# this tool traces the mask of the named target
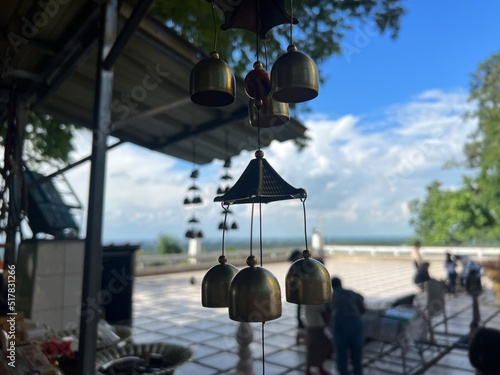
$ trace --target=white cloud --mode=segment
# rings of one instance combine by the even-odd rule
[[[408,201],[425,196],[425,188],[433,179],[440,179],[446,187],[460,185],[462,169],[442,170],[443,164],[453,158],[460,158],[466,137],[475,129],[475,121],[462,119],[462,114],[471,107],[466,101],[467,94],[460,90],[449,92],[430,90],[415,97],[411,102],[392,105],[381,112],[366,116],[355,114],[333,119],[324,114],[313,114],[305,121],[311,141],[305,150],[298,152],[292,142],[279,143],[273,142],[265,152],[266,159],[292,186],[305,188],[309,194],[306,202],[308,231],[321,225],[326,235],[405,235],[410,233]],[[174,234],[181,238],[188,227],[187,220],[194,214],[202,221],[201,228],[207,237],[218,237],[221,233],[216,229],[222,218],[220,205],[213,202],[220,177],[223,173],[221,161],[200,168],[200,179],[196,182],[202,189],[204,204],[194,210],[189,210],[182,202],[191,183],[189,175],[192,166],[161,154],[125,144],[108,153],[108,174],[106,188],[104,238],[123,239],[155,238],[159,232]],[[302,205],[300,201],[282,201],[263,206],[264,234],[270,237],[286,236],[300,238],[303,227]],[[232,207],[233,214],[229,221],[236,220],[241,228],[235,236],[242,237],[249,235],[250,217],[250,205]],[[68,176],[86,205],[89,167],[88,166],[69,172]],[[235,182],[250,160],[254,158],[253,152],[245,152],[233,159],[233,166],[229,171]],[[90,140],[83,138],[77,147],[79,156],[90,154]]]
[[[433,179],[439,179],[449,186],[460,184],[462,169],[442,170],[444,163],[454,158],[459,159],[467,136],[475,129],[476,122],[462,118],[463,113],[471,107],[466,102],[466,93],[460,90],[448,93],[437,90],[423,92],[411,102],[390,106],[372,122],[360,116],[347,116],[337,119],[326,120],[325,116],[317,116],[306,121],[312,140],[307,149],[296,155],[291,145],[272,144],[268,159],[291,185],[304,187],[308,192],[310,212],[316,224],[323,218],[325,234],[349,235],[360,234],[372,235],[379,234],[406,234],[410,232],[408,225],[409,217],[407,201],[425,196],[425,188]]]

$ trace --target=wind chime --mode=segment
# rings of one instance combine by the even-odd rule
[[[308,56],[298,51],[292,40],[293,24],[299,23],[293,16],[293,4],[290,0],[291,15],[286,12],[283,0],[244,0],[235,6],[231,0],[213,0],[211,5],[215,24],[214,6],[220,7],[226,19],[221,29],[240,28],[256,33],[256,61],[245,79],[245,91],[249,98],[249,120],[251,125],[257,128],[258,148],[253,159],[233,186],[223,194],[215,197],[214,201],[221,204],[225,213],[222,234],[222,252],[218,264],[209,269],[202,282],[202,305],[206,307],[228,307],[230,319],[242,322],[262,322],[262,349],[264,353],[264,322],[279,318],[282,313],[280,284],[272,273],[263,267],[263,241],[262,204],[291,199],[301,199],[303,211],[305,247],[303,258],[293,263],[286,276],[286,301],[298,304],[321,304],[329,302],[331,298],[330,276],[323,264],[312,258],[308,249],[305,202],[308,195],[304,189],[291,186],[275,171],[264,157],[264,153],[260,148],[260,128],[283,125],[289,120],[288,103],[297,103],[311,100],[317,96],[319,89],[317,68],[313,60]],[[230,104],[234,100],[235,90],[234,76],[228,64],[221,60],[214,50],[209,57],[201,61],[192,69],[190,82],[191,100],[198,104],[212,107]],[[228,263],[224,253],[225,230],[229,207],[236,204],[251,204],[250,242],[246,268],[240,270]],[[259,38],[265,40],[267,32],[275,26],[290,23],[290,44],[286,53],[275,62],[269,75],[263,63],[259,61]],[[255,207],[258,209],[258,247],[254,252],[253,240]],[[258,253],[259,259],[253,253]]]
[[[228,138],[229,131],[226,129],[225,135],[226,157],[223,167],[224,171],[221,177],[221,183],[217,190],[217,194],[220,195],[228,192],[231,186],[232,177],[229,173],[229,169],[231,166],[231,159],[229,155],[228,148],[229,147]],[[227,231],[230,230],[238,230],[238,225],[236,221],[233,221],[232,224],[227,223],[227,215],[232,215],[232,212],[228,209],[223,209],[222,214],[224,215],[224,219],[219,224],[218,229]]]
[[[200,187],[195,183],[199,176],[199,171],[196,165],[196,145],[194,140],[193,143],[193,169],[190,174],[191,184],[187,191],[187,195],[183,202],[184,205],[187,206],[190,211],[190,217],[188,221],[188,229],[185,234],[185,237],[190,239],[201,238],[203,237],[203,233],[199,228],[200,223],[196,216],[196,206],[202,204],[203,202],[200,192]]]

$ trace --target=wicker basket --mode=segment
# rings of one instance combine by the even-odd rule
[[[173,374],[175,368],[189,361],[193,354],[191,348],[173,344],[154,342],[156,343],[136,344],[129,343],[121,347],[112,347],[98,352],[96,356],[96,374],[109,374],[114,372],[109,371],[119,360],[128,357],[140,357],[142,366],[147,366],[151,365],[152,369],[143,373],[155,375],[160,375]],[[134,368],[130,368],[130,374],[136,374]],[[122,374],[128,374],[125,370]],[[153,365],[153,360],[157,363]],[[157,365],[160,361],[161,365]]]

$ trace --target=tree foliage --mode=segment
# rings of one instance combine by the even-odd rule
[[[156,246],[156,250],[161,254],[170,254],[181,253],[182,249],[178,242],[173,238],[170,236],[164,234],[160,234],[158,242]]]
[[[396,37],[400,28],[400,20],[405,11],[400,0],[297,0],[293,2],[293,15],[300,21],[293,29],[293,41],[301,51],[307,54],[318,63],[330,56],[341,52],[341,44],[346,32],[358,22],[373,22],[380,32],[390,31],[392,37]],[[192,43],[208,53],[214,49],[215,33],[211,4],[205,0],[190,1],[189,6],[180,1],[160,0],[153,3],[151,13],[167,24]],[[254,33],[240,29],[220,30],[220,26],[225,20],[219,8],[215,7],[216,15],[217,43],[216,48],[222,57],[235,69],[236,73],[242,74],[256,58],[256,37]],[[285,52],[290,40],[290,24],[276,26],[268,32],[266,42],[269,61],[275,61],[277,57]],[[260,43],[260,60],[264,61],[263,54],[264,50],[262,41]],[[290,2],[283,0],[288,7]]]
[[[464,177],[462,186],[457,190],[444,189],[440,182],[434,181],[427,189],[427,195],[423,201],[415,200],[410,203],[410,209],[412,216],[410,223],[415,229],[417,235],[426,243],[436,245],[471,243],[491,243],[500,242],[500,52],[493,55],[481,64],[472,76],[469,99],[476,104],[476,110],[466,116],[476,118],[478,122],[478,128],[470,137],[464,148],[467,166],[477,172],[473,177]]]
[[[435,181],[427,187],[427,195],[424,201],[415,200],[410,203],[410,209],[414,216],[409,223],[414,226],[419,239],[430,245],[458,245],[464,243],[471,243],[480,239],[485,239],[489,237],[489,232],[496,224],[487,207],[481,204],[478,199],[478,192],[470,178],[465,177],[462,188],[455,190],[444,189],[439,181]]]
[[[66,124],[48,115],[40,114],[33,112],[29,112],[25,132],[25,136],[23,152],[24,161],[30,168],[35,169],[41,164],[47,163],[59,166],[66,165],[69,161],[69,153],[73,150],[73,146],[71,142],[75,126]],[[8,127],[5,121],[2,125],[2,131],[0,134],[0,144],[3,145],[6,139],[6,132]]]
[[[24,149],[25,161],[30,167],[35,167],[39,164],[44,163],[68,164],[69,160],[69,153],[74,149],[71,142],[75,126],[65,124],[55,119],[51,116],[30,112],[28,116],[28,123],[26,128],[25,151]]]

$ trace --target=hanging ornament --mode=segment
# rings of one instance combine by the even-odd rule
[[[213,4],[220,8],[224,15],[225,21],[221,28],[223,30],[235,28],[244,29],[253,32],[262,39],[265,39],[266,33],[274,27],[283,24],[289,23],[292,18],[292,22],[297,24],[298,20],[292,17],[288,14],[285,8],[285,0],[263,0],[245,1],[223,0],[214,0]]]
[[[217,192],[218,195],[224,194],[225,192],[229,191],[230,187],[229,181],[232,180],[232,176],[228,172],[228,170],[231,166],[231,159],[229,155],[229,131],[230,130],[226,129],[225,136],[225,142],[226,154],[227,156],[224,162],[223,169],[225,170],[224,174],[220,177],[221,181],[221,185],[218,187]],[[235,222],[230,226],[226,224],[226,216],[232,214],[232,213],[226,206],[222,213],[224,216],[224,221],[219,224],[218,229],[221,230],[227,231],[231,229],[234,230],[239,228]]]
[[[227,259],[224,254],[225,248],[225,231],[223,228],[222,243],[222,254],[218,257],[219,264],[214,266],[207,272],[202,281],[202,305],[205,307],[229,307],[229,287],[231,281],[238,271],[236,267],[227,263]],[[224,229],[226,227],[227,213],[228,213],[227,206],[223,205],[225,213],[224,221],[221,224]]]
[[[188,220],[188,224],[190,228],[185,232],[185,237],[190,239],[201,238],[203,237],[203,233],[197,228],[200,223],[196,217],[195,206],[202,204],[203,201],[201,196],[199,193],[200,189],[196,183],[199,176],[199,170],[196,166],[196,140],[193,140],[193,168],[191,172],[189,177],[192,181],[187,191],[188,196],[184,199],[183,203],[191,212],[190,219]]]
[[[258,61],[253,64],[254,69],[249,72],[245,78],[244,85],[245,91],[249,98],[254,99],[258,99],[262,100],[269,95],[271,88],[271,81],[269,73],[263,69],[263,64]]]
[[[212,4],[212,15],[214,26],[214,46],[213,50],[208,57],[198,62],[193,68],[190,75],[190,90],[191,100],[197,104],[210,107],[217,107],[229,105],[235,100],[236,92],[235,78],[231,69],[227,63],[219,58],[219,54],[216,50],[217,38],[217,31],[215,17],[214,4]]]

